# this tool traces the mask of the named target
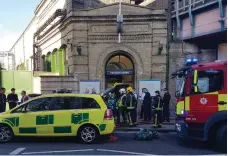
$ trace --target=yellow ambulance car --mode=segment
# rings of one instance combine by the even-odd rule
[[[86,143],[92,143],[97,140],[98,140],[101,135],[107,135],[113,133],[115,126],[114,119],[111,110],[107,109],[106,105],[100,95],[88,94],[53,94],[51,95],[45,95],[34,98],[20,105],[15,108],[4,113],[0,113],[0,142],[8,142],[12,140],[14,136],[33,136],[37,137],[44,136],[76,136],[80,138],[80,140]]]

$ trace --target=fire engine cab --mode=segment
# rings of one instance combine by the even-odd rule
[[[176,130],[178,139],[182,141],[187,139],[185,138],[195,139],[203,141],[208,141],[214,144],[218,148],[222,150],[226,150],[227,146],[227,61],[218,61],[207,63],[199,64],[197,59],[191,58],[186,60],[186,63],[184,67],[172,74],[172,78],[176,78],[176,98],[177,102],[176,107]]]

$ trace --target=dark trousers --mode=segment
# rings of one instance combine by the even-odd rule
[[[144,104],[144,109],[143,107],[144,113],[144,120],[147,121],[151,120],[152,116],[151,118],[151,105],[147,104]]]
[[[143,118],[144,114],[144,108],[143,110],[144,106],[143,104],[141,107],[140,116],[140,118]]]
[[[136,110],[134,109],[129,109],[128,111],[127,109],[127,114],[128,122],[129,126],[134,126],[132,125],[136,124]]]
[[[162,122],[162,110],[155,110],[154,113],[154,125],[157,126],[161,124]]]
[[[14,109],[12,108],[16,107],[17,103],[13,102],[9,102],[9,109]]]
[[[6,104],[0,104],[0,113],[1,113],[6,111]]]
[[[120,119],[122,115],[122,117],[123,121],[126,122],[126,113],[125,115],[126,112],[124,110],[116,109],[115,108],[114,115],[116,118],[116,123],[119,124],[120,124]]]
[[[163,108],[163,121],[167,120],[165,121],[169,122],[170,121],[169,116],[169,108]]]

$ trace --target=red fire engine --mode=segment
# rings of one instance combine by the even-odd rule
[[[218,61],[207,63],[198,64],[196,59],[187,59],[186,66],[172,74],[173,78],[176,78],[177,85],[176,96],[177,101],[176,110],[176,130],[179,140],[186,140],[186,138],[196,139],[203,141],[208,141],[215,144],[218,148],[222,150],[226,150],[227,146],[227,61]]]

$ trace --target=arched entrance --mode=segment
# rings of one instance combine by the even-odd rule
[[[121,54],[116,54],[110,57],[110,58],[107,62],[105,68],[105,87],[108,88],[112,87],[114,84],[115,83],[126,83],[133,87],[134,85],[134,78],[135,74],[134,69],[134,64],[132,60],[126,55],[119,53]]]

